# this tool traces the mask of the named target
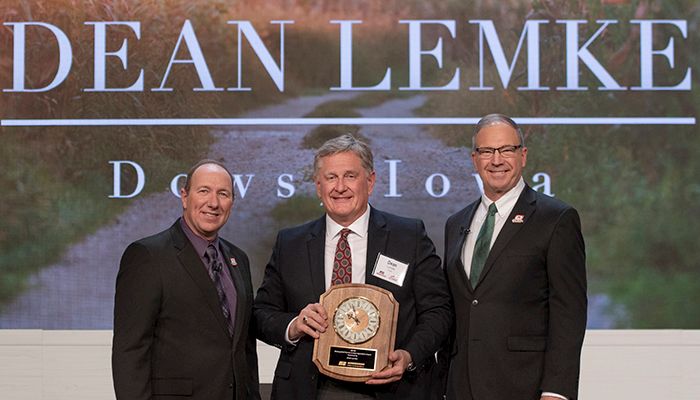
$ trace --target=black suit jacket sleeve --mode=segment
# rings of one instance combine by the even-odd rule
[[[541,386],[542,391],[558,393],[572,399],[577,398],[581,347],[585,332],[587,312],[585,257],[584,243],[581,231],[579,216],[574,208],[567,208],[562,213],[552,234],[546,257],[547,272],[549,283],[549,334]]]
[[[286,304],[284,283],[282,281],[282,275],[278,269],[279,263],[280,247],[283,243],[280,232],[277,236],[277,240],[270,259],[266,267],[263,282],[257,293],[254,304],[254,320],[256,320],[257,336],[267,343],[276,347],[290,350],[295,347],[286,342],[285,337],[287,327],[291,321],[296,315],[296,313],[287,311],[290,307]]]
[[[251,324],[246,341],[245,348],[247,364],[249,371],[248,375],[249,379],[246,385],[247,399],[260,399],[259,384],[258,362],[257,353],[257,347],[255,323],[251,319]]]
[[[248,379],[246,386],[247,399],[260,399],[259,386],[258,360],[257,353],[256,327],[255,320],[252,316],[252,309],[251,311],[247,335],[245,341],[246,365],[249,371],[246,375]],[[229,250],[232,254],[236,254],[238,259],[243,261],[242,263],[239,261],[239,268],[242,267],[241,272],[244,277],[244,283],[247,287],[246,292],[252,295],[252,287],[248,257],[244,252],[240,251],[233,252],[233,250]]]
[[[158,272],[151,261],[151,255],[146,247],[134,242],[126,249],[121,261],[116,290],[114,320],[115,331],[122,332],[114,337],[112,359],[114,385],[117,399],[146,400],[151,398],[151,351],[154,334],[154,326],[160,305],[161,287]]]
[[[433,243],[427,235],[423,222],[419,220],[414,231],[417,237],[414,257],[415,263],[415,275],[412,289],[414,294],[416,314],[416,324],[408,342],[402,347],[410,353],[416,365],[421,365],[431,358],[447,337],[451,326],[453,317],[448,288],[441,265],[441,261],[435,250]]]

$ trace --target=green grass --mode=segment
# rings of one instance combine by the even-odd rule
[[[394,91],[394,92],[365,93],[349,99],[341,100],[335,100],[323,103],[318,106],[312,111],[303,117],[359,117],[362,115],[355,109],[375,107],[380,105],[389,100],[410,96],[410,94],[403,92]]]
[[[555,196],[579,209],[586,245],[590,293],[605,293],[622,312],[616,326],[624,328],[700,329],[700,248],[697,244],[700,226],[692,222],[692,216],[700,214],[700,139],[696,127],[672,126],[556,126],[524,126],[529,153],[525,176],[543,170],[551,175]],[[509,90],[502,89],[492,70],[485,79],[495,87],[494,91],[476,93],[465,91],[435,95],[418,111],[425,116],[479,116],[495,112],[518,116],[542,116],[699,115],[700,92],[658,92],[653,94],[625,91],[613,93],[595,90],[600,84],[589,74],[582,74],[582,85],[592,88],[588,92],[570,93],[553,90],[542,92],[516,91],[516,87],[524,84],[525,75],[512,82]],[[542,82],[552,88],[561,85],[565,68],[560,46],[553,42],[542,55]],[[473,127],[441,126],[431,128],[432,133],[449,146],[471,146]],[[600,60],[609,60],[628,40],[628,29],[611,30],[595,45],[595,51]],[[638,78],[638,66],[631,56],[613,71],[623,85],[633,86]],[[691,9],[689,2],[665,2],[663,6],[678,9],[650,11],[646,17],[679,15],[679,9]],[[700,67],[700,59],[685,58],[692,53],[688,42],[699,37],[695,31],[680,53],[683,63],[693,69]],[[625,18],[633,13],[637,4],[627,4],[605,12]],[[586,13],[575,9],[557,9],[561,18],[586,17]],[[601,7],[599,2],[577,2],[590,5],[592,15]],[[476,71],[465,70],[464,76],[478,76]],[[697,24],[699,14],[689,15],[690,20]]]
[[[325,212],[320,204],[320,200],[314,196],[302,195],[296,195],[277,204],[271,211],[271,215],[275,221],[278,229],[298,225],[307,221],[317,218]]]
[[[173,176],[184,170],[204,153],[210,142],[209,135],[183,129],[157,132],[151,135],[136,132],[132,138],[121,129],[107,130],[100,135],[101,140],[88,143],[81,141],[90,128],[74,129],[70,132],[59,130],[52,136],[37,132],[37,128],[3,131],[4,145],[0,150],[0,167],[4,172],[0,177],[0,190],[4,193],[0,211],[5,218],[0,218],[0,247],[4,250],[0,254],[0,305],[6,304],[26,288],[28,277],[44,266],[58,261],[67,247],[114,220],[132,201],[126,200],[111,200],[107,198],[112,192],[112,167],[106,160],[130,159],[140,164],[147,173],[146,184],[141,195],[165,189]],[[125,173],[124,186],[133,187],[134,177]],[[190,147],[166,145],[178,141],[191,142]],[[92,146],[86,155],[84,146]]]
[[[590,293],[604,293],[625,310],[625,317],[617,321],[618,327],[628,328],[700,329],[700,302],[696,294],[700,289],[700,249],[697,245],[700,226],[689,221],[688,216],[700,214],[700,138],[693,127],[663,127],[647,126],[627,127],[605,126],[529,126],[525,128],[529,150],[525,177],[543,170],[551,175],[555,196],[576,207],[580,213],[586,246],[588,274],[591,279]],[[589,93],[585,96],[539,96],[543,115],[568,115],[572,110],[589,115],[624,115],[635,109],[639,115],[681,115],[689,100],[683,96],[657,93],[658,101],[647,105],[643,97],[634,93],[606,94]],[[508,94],[497,90],[486,96],[481,106],[463,95],[433,97],[422,111],[427,115],[446,110],[466,109],[476,110],[474,115],[497,111],[489,108],[490,98],[508,98]],[[471,146],[472,127],[436,127],[432,132],[447,144],[455,146]],[[504,101],[501,111],[513,115],[527,115],[532,112],[523,108],[532,102],[517,101],[511,104]],[[700,98],[695,94],[694,105],[696,114]],[[512,94],[519,97],[528,95]]]
[[[319,149],[323,143],[329,140],[345,134],[350,134],[366,143],[371,142],[364,135],[360,134],[360,127],[356,125],[321,125],[314,128],[305,135],[302,141],[302,148],[309,149]]]
[[[552,176],[555,196],[575,206],[581,213],[593,293],[602,291],[624,307],[628,319],[618,322],[624,328],[700,328],[699,246],[700,226],[692,221],[700,213],[700,139],[694,127],[528,127],[524,128],[531,151],[526,172],[546,171]],[[0,305],[8,302],[27,286],[27,277],[59,259],[67,247],[114,220],[132,201],[106,199],[112,189],[110,160],[129,159],[140,163],[149,175],[143,194],[166,190],[170,179],[206,154],[212,139],[208,128],[121,128],[82,128],[0,128],[4,146],[0,147],[0,249]],[[147,117],[232,117],[258,106],[279,102],[302,93],[324,93],[338,82],[339,69],[326,61],[338,59],[337,31],[327,28],[318,30],[288,29],[286,93],[279,93],[253,56],[245,55],[245,84],[255,88],[252,92],[201,93],[190,90],[200,84],[190,68],[182,67],[169,81],[174,93],[87,93],[80,89],[91,86],[92,51],[90,29],[85,28],[86,15],[104,15],[99,2],[69,13],[71,2],[33,0],[9,15],[11,20],[58,21],[74,45],[73,76],[53,91],[39,95],[1,94],[2,117],[46,118]],[[700,96],[696,90],[684,94],[657,92],[652,102],[644,92],[597,92],[598,82],[583,70],[582,84],[593,88],[586,93],[536,92],[499,89],[499,82],[492,70],[486,78],[497,89],[489,92],[470,92],[476,74],[465,60],[476,60],[475,49],[459,39],[450,53],[459,59],[445,61],[445,72],[457,63],[462,71],[462,90],[432,95],[419,113],[424,116],[478,116],[493,112],[527,116],[588,115],[624,115],[634,109],[638,115],[699,115]],[[146,87],[157,86],[185,14],[192,19],[214,79],[222,87],[233,74],[231,61],[235,59],[228,19],[248,19],[244,5],[239,10],[219,3],[172,1],[164,9],[161,2],[145,1],[131,8],[115,2],[107,20],[141,20],[142,40],[130,43],[129,70],[146,69]],[[406,46],[404,27],[392,22],[393,29],[356,30],[354,84],[371,86],[388,66],[392,68],[392,86],[406,85]],[[626,21],[634,13],[638,2],[606,7],[596,0],[552,4],[536,1],[531,4],[533,14],[594,20],[601,14]],[[306,117],[354,117],[360,110],[412,92],[366,93],[351,99],[324,103]],[[316,197],[295,196],[278,204],[271,212],[280,227],[298,224],[323,214]],[[554,87],[561,84],[564,68],[561,52],[563,37],[546,32],[542,55],[542,84]],[[52,40],[36,40],[27,46],[28,74],[35,76],[56,61],[51,56]],[[304,137],[304,147],[316,148],[329,139],[348,132],[363,137],[359,126],[342,125],[317,127]],[[600,60],[608,60],[628,39],[629,29],[610,30],[592,49]],[[449,146],[471,146],[471,126],[442,126],[430,130]],[[450,15],[462,22],[475,15],[471,3],[454,1],[432,5],[437,15]],[[667,18],[695,8],[692,1],[673,1],[649,10],[645,18]],[[689,29],[689,37],[676,52],[678,65],[688,65],[697,72],[700,63],[689,44],[698,42],[698,31]],[[612,73],[635,80],[639,69],[631,56]],[[480,17],[499,19],[504,14],[498,2],[483,5]],[[110,69],[110,84],[126,87],[135,77]],[[517,34],[502,36],[505,48],[512,53]],[[522,85],[525,77],[517,66],[511,88]],[[444,82],[448,76],[426,76],[425,84]],[[689,26],[698,26],[698,12],[687,15]],[[118,33],[111,33],[110,49],[122,42]],[[0,68],[3,77],[12,76],[7,63]],[[315,24],[299,20],[295,27],[309,27]],[[256,27],[269,26],[269,21],[256,20]],[[275,29],[263,40],[275,41]],[[126,176],[125,185],[133,184],[133,177]],[[425,3],[411,2],[418,10]]]
[[[383,92],[379,93],[367,93],[345,100],[335,100],[322,103],[304,117],[326,118],[341,117],[351,118],[361,116],[357,109],[375,107],[382,104],[387,101],[397,98],[405,97],[411,95],[404,92]],[[309,149],[317,149],[324,143],[329,140],[344,134],[350,134],[364,141],[369,144],[371,142],[369,138],[361,134],[361,127],[356,125],[320,125],[307,133],[304,137],[302,143],[302,148]]]
[[[56,89],[42,94],[3,93],[0,97],[2,118],[115,118],[234,117],[254,108],[280,102],[308,92],[327,93],[329,87],[337,85],[338,71],[327,59],[336,59],[339,53],[336,27],[320,26],[296,17],[298,24],[287,32],[285,91],[280,93],[249,48],[243,51],[244,85],[255,88],[249,92],[193,92],[200,84],[192,66],[175,65],[167,82],[174,92],[152,92],[149,88],[158,87],[185,17],[191,20],[215,83],[219,87],[234,87],[236,53],[233,27],[225,22],[234,19],[250,19],[276,56],[277,28],[270,25],[267,15],[240,5],[231,6],[216,2],[172,0],[164,8],[162,2],[148,0],[128,7],[121,3],[110,4],[107,16],[103,2],[91,3],[76,11],[68,0],[33,0],[9,9],[8,21],[23,20],[55,21],[73,44],[73,63],[70,77]],[[115,219],[133,201],[107,199],[112,191],[112,160],[131,160],[140,164],[147,173],[146,185],[140,196],[167,190],[172,177],[206,155],[213,139],[209,127],[139,127],[83,128],[0,128],[3,141],[0,153],[0,190],[3,194],[0,211],[0,307],[9,302],[27,287],[28,277],[59,259],[67,248]],[[129,39],[129,69],[125,72],[117,62],[108,66],[109,86],[126,87],[133,83],[136,71],[143,68],[145,91],[128,93],[95,93],[82,90],[92,86],[92,30],[83,25],[90,15],[111,20],[137,20],[141,22],[141,38],[135,41],[129,29],[117,28],[110,30],[108,48],[117,48],[124,39]],[[391,28],[375,27],[355,35],[357,67],[354,76],[356,85],[370,85],[376,74],[389,66],[400,70],[406,59],[404,48],[386,52],[383,57],[377,57],[379,49],[389,49],[405,32],[392,24]],[[28,36],[27,74],[32,77],[42,76],[55,62],[55,42],[39,34]],[[7,87],[11,63],[0,64],[1,83]],[[360,95],[356,107],[384,101],[381,95],[374,100]],[[286,201],[286,214],[297,215],[298,199]],[[122,183],[125,188],[134,184],[136,177],[126,174]],[[316,205],[308,216],[318,216],[322,210]],[[306,12],[294,8],[292,16],[300,16]],[[357,127],[342,127],[340,131],[350,130],[357,133]],[[188,57],[182,48],[179,57]],[[329,133],[316,132],[322,138]]]

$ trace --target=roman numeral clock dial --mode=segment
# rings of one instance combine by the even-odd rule
[[[365,298],[361,297],[353,297],[345,300],[339,304],[335,312],[333,320],[336,333],[344,340],[349,343],[354,344],[362,343],[371,339],[378,331],[380,323],[380,315],[378,309],[372,302]]]

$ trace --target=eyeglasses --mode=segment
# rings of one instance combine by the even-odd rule
[[[505,145],[497,148],[489,147],[479,147],[475,148],[475,151],[481,159],[488,159],[492,158],[497,151],[504,158],[514,158],[518,149],[522,148],[522,145]]]

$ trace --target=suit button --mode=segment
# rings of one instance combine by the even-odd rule
[[[479,304],[479,301],[476,299],[475,298],[472,302],[472,305],[475,306]]]
[[[233,386],[235,386],[231,383],[228,385],[229,389],[233,389]]]

